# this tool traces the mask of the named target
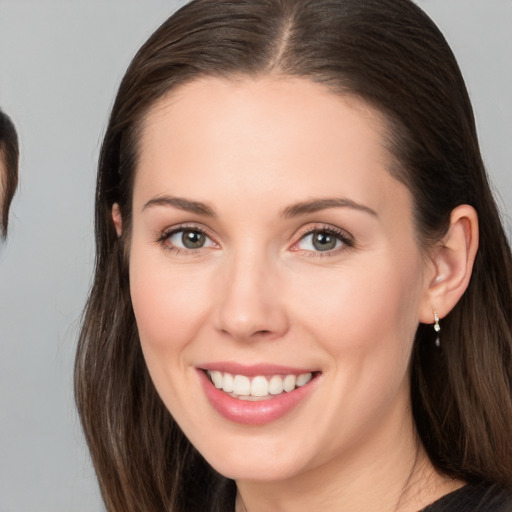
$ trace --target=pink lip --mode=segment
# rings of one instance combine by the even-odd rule
[[[309,383],[290,392],[285,392],[270,399],[259,401],[247,401],[234,398],[214,386],[204,370],[198,369],[198,373],[202,387],[210,403],[216,411],[226,419],[235,423],[246,425],[261,425],[269,423],[282,417],[299,405],[316,386],[318,378],[313,378]],[[281,374],[295,374],[297,371],[292,371],[288,368],[283,372],[274,370],[279,368],[275,367],[272,372],[251,373],[251,375]],[[232,373],[250,375],[247,373],[239,371]],[[307,372],[300,371],[296,374]],[[228,371],[224,365],[224,371]]]

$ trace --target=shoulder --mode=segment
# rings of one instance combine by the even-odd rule
[[[512,492],[505,490],[497,485],[469,485],[469,484],[451,493],[446,495],[425,508],[422,512],[512,512]]]

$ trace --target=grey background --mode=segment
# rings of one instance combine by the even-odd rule
[[[22,149],[20,189],[14,203],[9,243],[0,249],[0,512],[75,512],[103,510],[73,404],[72,391],[72,366],[78,322],[90,281],[93,262],[93,197],[97,154],[114,93],[129,60],[143,41],[182,1],[146,0],[108,0],[98,1],[76,0],[0,0],[0,106],[12,116],[18,127]],[[509,225],[512,204],[512,0],[423,0],[418,2],[440,26],[457,56],[473,101],[485,160]]]

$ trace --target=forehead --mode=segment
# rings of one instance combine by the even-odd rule
[[[346,120],[354,125],[354,133],[365,127],[369,141],[386,135],[387,129],[385,117],[361,99],[349,94],[336,94],[325,85],[313,82],[304,78],[263,76],[259,78],[237,77],[227,79],[208,77],[198,79],[180,86],[163,97],[150,110],[143,122],[142,153],[155,137],[155,132],[164,124],[173,124],[177,135],[185,134],[187,129],[197,139],[204,133],[202,128],[210,129],[209,122],[214,121],[218,129],[219,140],[233,128],[242,137],[250,132],[251,127],[265,126],[269,130],[268,135],[311,136],[311,131],[306,128],[315,122],[314,131],[328,143],[332,138],[332,128],[341,126]]]
[[[349,191],[354,201],[380,200],[385,180],[395,181],[388,172],[391,158],[383,143],[386,133],[386,123],[380,113],[352,95],[336,95],[324,86],[305,79],[264,77],[259,79],[201,79],[182,86],[162,99],[151,109],[144,122],[139,148],[139,160],[135,182],[134,196],[148,196],[160,193],[193,195],[198,199],[206,201],[219,193],[243,194],[252,199],[275,194],[290,201],[302,200],[306,196],[325,196],[334,185],[341,185],[340,193]]]

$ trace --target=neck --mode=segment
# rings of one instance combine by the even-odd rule
[[[308,512],[315,510],[326,512],[366,512],[371,509],[383,512],[413,512],[423,508],[445,494],[461,486],[462,482],[452,480],[438,474],[430,462],[416,433],[411,416],[404,428],[390,436],[377,436],[370,443],[367,439],[351,450],[347,450],[327,462],[317,465],[302,473],[280,481],[238,481],[237,512]]]

